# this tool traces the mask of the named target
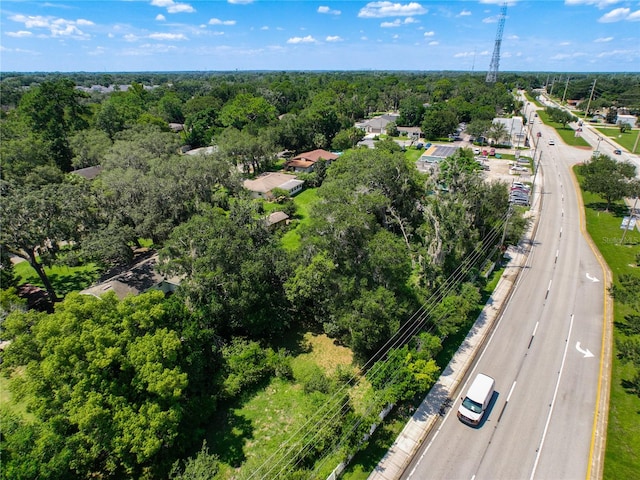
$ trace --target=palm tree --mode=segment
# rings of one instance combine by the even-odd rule
[[[489,136],[494,139],[495,143],[500,144],[502,140],[509,137],[509,133],[504,123],[494,122],[491,127],[489,131]]]

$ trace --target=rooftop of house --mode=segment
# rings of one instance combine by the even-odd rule
[[[270,173],[263,174],[252,180],[244,180],[244,187],[251,191],[262,193],[266,193],[278,187],[291,180],[295,180],[296,176],[288,174],[273,172],[268,172]]]
[[[335,160],[340,156],[338,155],[322,149],[317,149],[312,151],[302,153],[292,158],[292,160],[304,160],[308,161],[315,162],[321,159],[328,160]]]

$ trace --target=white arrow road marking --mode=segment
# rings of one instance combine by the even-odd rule
[[[585,356],[583,357],[585,358],[594,357],[594,355],[588,350],[590,349],[585,349],[583,350],[580,345],[580,344],[579,340],[576,344],[576,349]]]
[[[592,276],[588,273],[586,273],[586,277],[593,282],[599,282],[599,279],[597,278],[598,277]]]

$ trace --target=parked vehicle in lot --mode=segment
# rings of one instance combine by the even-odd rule
[[[462,402],[458,410],[457,415],[460,420],[471,425],[476,426],[480,423],[491,400],[494,390],[495,382],[493,378],[487,375],[481,373],[476,376],[465,397],[462,397]]]
[[[479,155],[481,152],[480,148],[475,148],[474,147],[473,152],[475,155]]]
[[[421,143],[417,143],[416,145],[416,149],[421,150],[423,148],[423,144]]]
[[[496,152],[495,148],[491,148],[489,151],[489,156],[495,156]]]
[[[513,183],[512,181],[512,187],[520,187],[525,189],[530,190],[530,186],[525,184],[521,182],[514,181]]]
[[[551,145],[555,145],[555,141],[552,137],[550,140],[549,138],[548,144]]]
[[[614,152],[614,154],[619,155],[623,154],[621,153],[623,152],[619,149],[615,149]]]

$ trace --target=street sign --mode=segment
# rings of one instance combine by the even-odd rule
[[[635,228],[636,224],[636,219],[635,217],[631,217],[625,216],[622,221],[621,226],[620,228],[623,229],[628,230],[626,229],[632,230]]]

